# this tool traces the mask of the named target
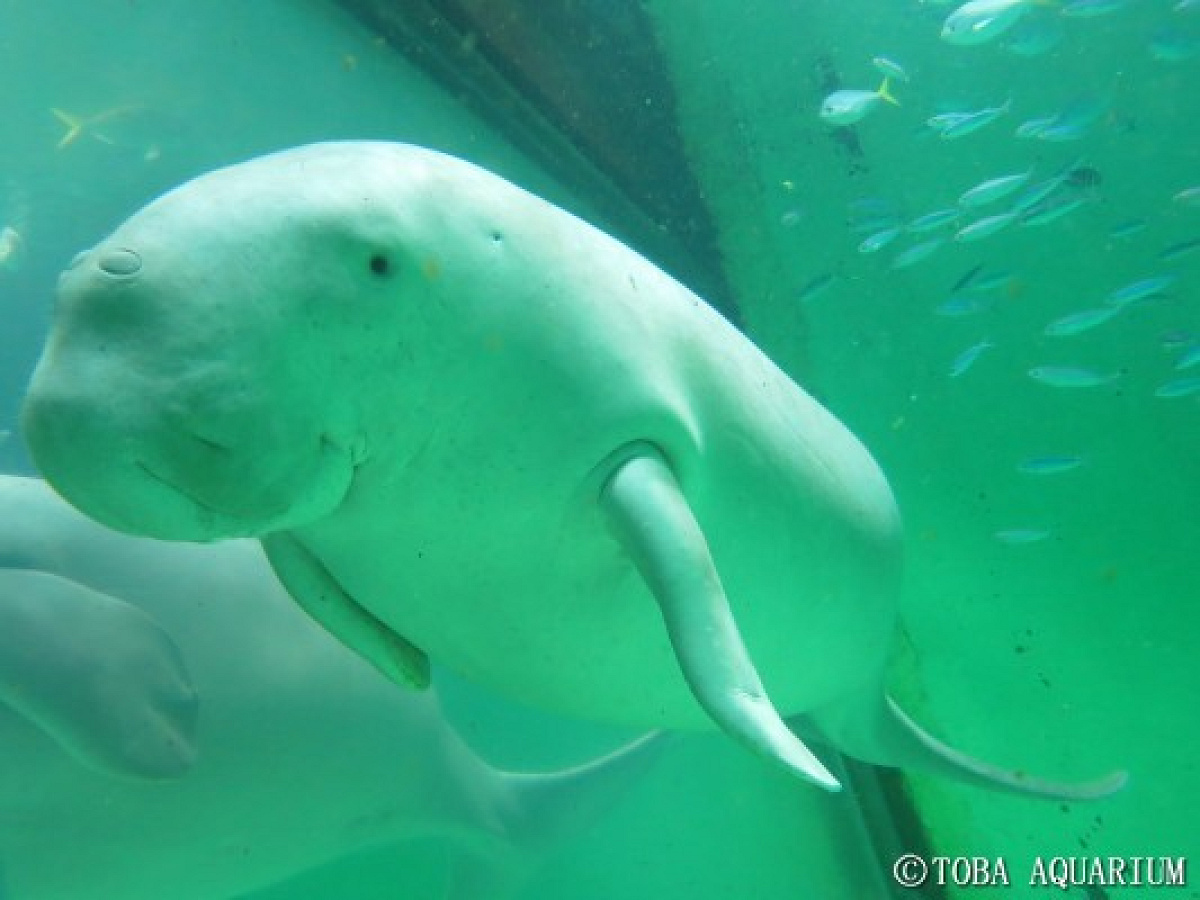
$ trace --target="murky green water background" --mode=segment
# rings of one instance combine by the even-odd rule
[[[1200,372],[1173,368],[1200,339],[1200,207],[1181,193],[1200,185],[1200,107],[1196,99],[1200,13],[1159,0],[1134,0],[1112,14],[1075,19],[1036,9],[1008,36],[978,47],[952,47],[937,36],[949,8],[905,0],[749,2],[658,0],[647,5],[676,85],[686,148],[718,223],[722,252],[749,334],[865,439],[888,472],[905,514],[910,558],[894,690],[929,727],[971,753],[1033,771],[1080,776],[1126,766],[1133,780],[1123,795],[1093,806],[1027,802],[918,778],[913,791],[933,844],[941,853],[1006,857],[1018,883],[1036,854],[1195,855],[1200,621],[1200,393],[1165,397],[1163,386]],[[346,16],[322,3],[0,2],[0,224],[20,231],[21,249],[0,271],[0,428],[9,429],[42,337],[56,273],[71,256],[163,189],[209,168],[281,147],[335,136],[413,140],[470,156],[552,198],[568,196]],[[863,839],[833,801],[766,769],[714,736],[685,739],[606,818],[570,840],[534,874],[524,896],[566,898],[865,897],[877,890]],[[1082,205],[1053,222],[1010,227],[978,242],[952,240],[968,218],[925,236],[903,233],[876,254],[858,250],[865,237],[954,205],[961,192],[991,177],[1032,170],[1031,183],[1068,173]],[[497,764],[533,768],[570,763],[623,737],[520,710],[451,682],[445,694],[461,731]],[[447,871],[441,848],[431,843],[379,850],[305,874],[256,898],[437,896]],[[891,86],[901,105],[880,105],[856,126],[854,152],[816,114],[834,71],[844,87],[875,89],[880,54],[902,64],[910,80]],[[1117,289],[1160,275],[1164,288],[1089,332],[1063,337],[1043,333],[1051,320],[1103,304]],[[925,123],[930,116],[1009,103],[1008,112],[977,132],[947,141]],[[1069,141],[1015,137],[1020,123],[1088,108],[1090,119]],[[938,312],[974,268],[998,281],[965,316]],[[1092,388],[1053,387],[1027,374],[1037,366],[1072,366],[1114,378]],[[895,267],[904,248],[938,235],[947,240],[923,262]],[[1021,462],[1048,456],[1079,457],[1069,472],[1020,472]],[[28,470],[15,439],[0,447],[5,470]],[[988,341],[967,371],[950,375],[960,353]],[[68,129],[54,108],[81,122],[81,132],[63,145]],[[1046,896],[1021,885],[994,896]]]

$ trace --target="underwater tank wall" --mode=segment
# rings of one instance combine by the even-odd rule
[[[625,221],[632,245],[714,284],[750,336],[858,434],[881,461],[903,506],[907,536],[906,596],[892,691],[932,731],[970,753],[1031,771],[1075,778],[1128,767],[1131,786],[1097,805],[1017,800],[918,775],[907,777],[917,816],[907,823],[908,797],[871,806],[865,830],[854,805],[773,773],[714,735],[682,739],[614,811],[545,862],[520,897],[888,897],[890,851],[1005,858],[1014,886],[993,895],[1023,896],[1035,857],[1194,857],[1200,779],[1194,759],[1200,603],[1200,395],[1179,384],[1200,332],[1197,184],[1200,163],[1192,93],[1200,15],[1193,2],[1127,2],[1092,17],[1031,8],[1009,32],[979,46],[953,46],[938,35],[953,5],[875,0],[741,3],[658,0],[637,5],[664,67],[679,133],[654,158],[669,159],[705,217],[699,242],[649,239],[664,207],[641,203],[553,123],[533,135],[546,161],[394,45],[332,3],[91,4],[9,2],[0,67],[7,91],[0,216],[22,239],[0,270],[0,430],[9,431],[45,327],[55,276],[70,257],[160,191],[205,170],[296,143],[346,137],[417,141],[471,158],[617,232]],[[445,698],[460,731],[490,759],[513,768],[568,764],[615,745],[624,735],[541,716],[447,679]],[[255,898],[390,897],[405,878],[441,889],[440,849],[385,846],[303,873]],[[979,241],[952,237],[971,220],[1011,208],[1002,202],[915,234],[913,219],[956,206],[963,191],[996,176],[1030,172],[1029,186],[1061,176],[1059,197],[1079,205],[1044,223],[1016,221]],[[890,84],[899,106],[881,103],[850,128],[832,127],[817,114],[825,96],[840,88],[876,89],[881,78],[873,57],[899,62],[908,78]],[[596,19],[585,67],[602,69],[614,31],[604,28],[604,3],[546,3],[546,20]],[[1080,333],[1045,334],[1046,325],[1137,285],[1112,320]],[[933,116],[1005,108],[978,131],[943,138],[927,122]],[[1028,370],[1051,365],[1118,377],[1092,387],[1061,387],[1031,378]],[[1029,119],[1069,118],[1056,140],[1014,134]],[[0,873],[16,868],[5,856],[4,833],[22,821],[0,795]],[[16,438],[0,443],[4,471],[30,471]],[[941,238],[927,259],[899,262],[906,248]],[[486,13],[505,6],[450,2],[442,7]],[[898,232],[876,253],[859,247],[894,228]],[[994,894],[951,885],[927,896]],[[480,43],[463,45],[464,67]]]

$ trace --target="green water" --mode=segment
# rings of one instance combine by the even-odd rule
[[[1128,768],[1131,785],[1119,796],[1088,806],[1017,800],[918,776],[911,781],[919,817],[939,854],[1006,858],[1013,887],[960,889],[955,896],[1051,896],[1055,889],[1028,887],[1031,860],[1055,855],[1198,856],[1197,653],[1200,638],[1200,396],[1157,397],[1175,362],[1200,333],[1200,251],[1163,262],[1163,249],[1200,237],[1200,210],[1173,197],[1200,182],[1195,84],[1200,58],[1157,59],[1149,44],[1160,33],[1200,41],[1200,13],[1162,0],[1135,0],[1112,14],[1078,19],[1034,9],[1019,26],[1062,27],[1060,43],[1039,56],[1014,55],[1003,38],[977,47],[952,47],[937,36],[950,7],[900,0],[656,1],[645,4],[676,91],[683,146],[717,224],[722,260],[748,333],[863,439],[886,469],[905,515],[909,559],[893,691],[920,720],[958,747],[1003,765],[1069,778]],[[332,137],[413,140],[474,158],[562,203],[577,199],[391,49],[335,8],[319,2],[95,2],[0,0],[0,225],[18,229],[22,246],[0,271],[0,429],[9,429],[43,335],[57,270],[159,191],[208,169],[281,147]],[[882,898],[890,859],[874,859],[852,805],[775,774],[716,735],[682,739],[598,821],[585,823],[528,875],[521,898]],[[850,208],[869,197],[904,221],[947,206],[984,179],[1033,169],[1031,184],[1075,167],[1099,174],[1077,190],[1087,203],[1056,221],[944,246],[915,266],[893,269],[895,254],[928,236],[902,236],[877,254],[861,254]],[[495,765],[542,770],[579,761],[626,736],[517,708],[447,678],[445,696],[455,727]],[[274,898],[441,896],[454,862],[436,839],[297,866],[289,880],[246,896]],[[901,62],[911,79],[891,87],[901,105],[878,107],[854,127],[856,153],[817,114],[832,72],[843,88],[875,88],[879,55]],[[1044,326],[1142,277],[1174,275],[1165,295],[1132,305],[1113,320],[1075,337],[1045,336]],[[1020,122],[1064,110],[1078,97],[1103,99],[1103,109],[1078,139],[1061,143],[1013,136]],[[1013,275],[974,316],[937,315],[956,283],[974,267]],[[932,114],[1002,105],[1011,110],[976,133],[943,141],[924,123]],[[1066,363],[1120,376],[1095,388],[1053,388],[1029,378],[1028,368]],[[4,879],[6,835],[23,820],[0,795],[0,899],[27,900]],[[1054,454],[1079,455],[1079,467],[1054,475],[1017,472],[1023,459]],[[136,856],[165,843],[135,814],[121,852]],[[956,356],[984,339],[993,343],[962,376],[949,376]],[[0,467],[29,471],[15,439],[0,444]],[[1048,532],[1042,541],[1009,545],[994,535],[1010,528]],[[67,839],[36,865],[71,866],[71,839]],[[61,147],[68,130],[52,108],[84,122],[79,135]],[[1109,896],[1154,896],[1150,888],[1109,889]],[[829,277],[829,287],[803,300],[803,287]],[[1195,880],[1174,896],[1200,896]]]

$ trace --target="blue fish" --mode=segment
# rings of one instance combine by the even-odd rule
[[[1145,219],[1131,219],[1123,221],[1112,227],[1109,233],[1112,238],[1117,239],[1126,239],[1145,230],[1149,226]]]
[[[1024,185],[1031,176],[1031,172],[1020,173],[992,178],[978,184],[963,193],[959,198],[959,204],[965,207],[973,208],[985,205],[1007,196]]]
[[[1044,456],[1030,457],[1018,464],[1017,469],[1021,474],[1041,475],[1060,474],[1077,468],[1083,464],[1083,457],[1076,455],[1046,455]]]
[[[1187,370],[1200,364],[1200,342],[1190,346],[1182,352],[1175,364],[1174,368],[1179,371]]]
[[[1165,248],[1160,252],[1158,257],[1161,262],[1173,262],[1183,258],[1189,255],[1200,248],[1200,238],[1194,238],[1171,245]]]
[[[949,377],[955,378],[965,374],[985,351],[995,346],[990,340],[984,339],[963,351],[953,360],[949,372]]]
[[[956,294],[939,304],[934,310],[937,315],[948,317],[960,317],[975,314],[990,308],[990,302],[984,298],[976,295],[966,294]]]
[[[1175,194],[1172,199],[1176,202],[1186,207],[1200,207],[1200,186],[1193,186],[1184,189]]]
[[[1005,213],[995,215],[974,221],[956,232],[953,239],[958,242],[969,242],[979,240],[992,235],[1007,227],[1018,218],[1019,212],[1010,211]]]
[[[906,71],[900,64],[889,58],[881,56],[873,58],[872,62],[876,69],[886,77],[901,82],[909,82],[909,77]]]
[[[911,233],[925,233],[936,229],[956,220],[961,214],[957,208],[947,208],[925,214],[913,220],[906,226],[906,230]]]
[[[1022,527],[998,530],[994,534],[994,538],[1003,543],[1013,545],[1020,545],[1034,543],[1047,539],[1052,534],[1049,530],[1041,528]]]
[[[868,254],[876,252],[889,244],[901,233],[901,229],[897,227],[891,227],[875,233],[865,238],[858,246],[858,252]]]
[[[1034,136],[1043,141],[1059,143],[1080,140],[1088,134],[1089,126],[1077,123],[1055,121],[1050,124],[1040,128]]]
[[[1029,187],[1019,194],[1012,207],[1017,210],[1027,210],[1039,205],[1064,186],[1070,176],[1070,172],[1079,167],[1079,163],[1074,163],[1069,167],[1061,170],[1053,176]]]
[[[974,293],[984,293],[1007,287],[1016,281],[1016,276],[1011,272],[1003,270],[980,275],[971,282],[965,289]]]
[[[1106,304],[1118,307],[1123,307],[1135,302],[1158,296],[1173,284],[1177,279],[1176,275],[1165,274],[1144,278],[1114,290],[1105,300]]]
[[[1054,125],[1057,120],[1057,115],[1047,115],[1033,118],[1019,124],[1014,132],[1017,137],[1026,139],[1039,137],[1044,130]]]
[[[909,247],[897,255],[892,262],[892,269],[899,269],[911,266],[929,257],[946,242],[941,238],[934,238]]]
[[[810,302],[830,289],[839,279],[835,273],[826,273],[813,278],[800,288],[797,299],[801,304]]]
[[[1005,102],[1002,106],[986,108],[974,112],[964,113],[957,118],[949,121],[938,130],[941,138],[947,140],[958,138],[979,130],[995,121],[1008,112],[1011,107],[1011,100]]]
[[[1088,309],[1069,314],[1053,321],[1044,328],[1043,333],[1048,336],[1072,336],[1092,329],[1108,321],[1118,314],[1122,307],[1109,305],[1092,309]]]
[[[1081,194],[1062,196],[1051,196],[1035,206],[1021,210],[1019,225],[1024,228],[1047,224],[1065,216],[1073,212],[1089,202],[1089,198]]]
[[[1200,392],[1200,375],[1179,378],[1169,381],[1159,386],[1154,392],[1155,396],[1161,398],[1182,398]]]
[[[1120,373],[1111,373],[1103,374],[1087,368],[1071,366],[1053,365],[1040,365],[1029,369],[1027,373],[1033,379],[1049,386],[1057,388],[1092,388],[1113,382],[1120,377]]]

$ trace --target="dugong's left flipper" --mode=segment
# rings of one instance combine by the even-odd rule
[[[1039,798],[1072,801],[1101,799],[1120,790],[1127,782],[1127,773],[1120,771],[1089,781],[1081,782],[1056,781],[1014,770],[1010,771],[967,755],[945,744],[923,730],[877,685],[803,717],[837,749],[857,759],[879,765],[923,771],[951,778],[981,787]]]
[[[45,731],[81,762],[106,773],[147,778],[169,778],[183,775],[194,763],[197,696],[177,646],[155,621],[135,606],[50,573],[0,568],[0,703],[6,704]]]
[[[601,492],[601,502],[616,536],[631,557],[660,606],[681,669],[698,702],[724,731],[759,753],[829,790],[840,790],[840,784],[788,728],[770,702],[739,633],[704,536],[673,472],[660,457],[647,452],[623,463],[609,479]]]
[[[430,664],[426,654],[394,632],[347,594],[317,558],[288,533],[278,532],[263,537],[262,543],[270,564],[286,590],[309,615],[346,646],[352,648],[394,682],[418,689],[428,688],[430,681]]]

